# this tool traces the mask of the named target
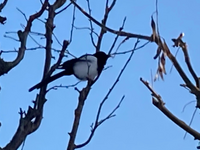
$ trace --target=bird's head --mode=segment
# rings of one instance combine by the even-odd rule
[[[108,55],[102,51],[99,51],[95,53],[94,56],[97,57],[97,58],[99,62],[103,63],[103,65],[105,65],[107,60],[110,56],[111,55]]]

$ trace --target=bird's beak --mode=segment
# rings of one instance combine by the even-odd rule
[[[108,58],[112,57],[110,58],[114,58],[114,55],[110,54],[109,53]]]

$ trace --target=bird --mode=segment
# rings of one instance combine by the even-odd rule
[[[29,92],[34,91],[32,90],[38,89],[47,84],[55,80],[64,76],[68,76],[73,75],[78,79],[82,81],[90,80],[94,81],[97,76],[99,76],[103,69],[107,61],[107,59],[111,56],[102,51],[99,51],[93,54],[87,54],[83,55],[78,58],[76,58],[69,60],[60,65],[59,65],[57,69],[62,69],[64,70],[48,78],[44,79],[40,82],[29,89]]]

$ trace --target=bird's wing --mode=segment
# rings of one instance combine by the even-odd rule
[[[74,64],[78,59],[75,58],[75,59],[68,60],[64,62],[64,63],[59,66],[58,65],[58,69],[65,69],[66,71],[66,69],[70,70],[73,66]]]
[[[91,62],[92,63],[97,61],[97,59],[94,55],[88,54],[86,54],[78,58],[79,63],[80,62],[82,61],[86,62],[84,61]]]

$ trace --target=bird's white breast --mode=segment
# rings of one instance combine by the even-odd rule
[[[98,69],[97,62],[97,58],[95,56],[91,55],[87,55],[83,56],[83,57],[79,59],[84,61],[80,61],[76,62],[73,68],[74,72],[74,75],[81,80],[87,80],[88,78],[92,80],[96,79],[95,78],[98,74],[97,67]]]

